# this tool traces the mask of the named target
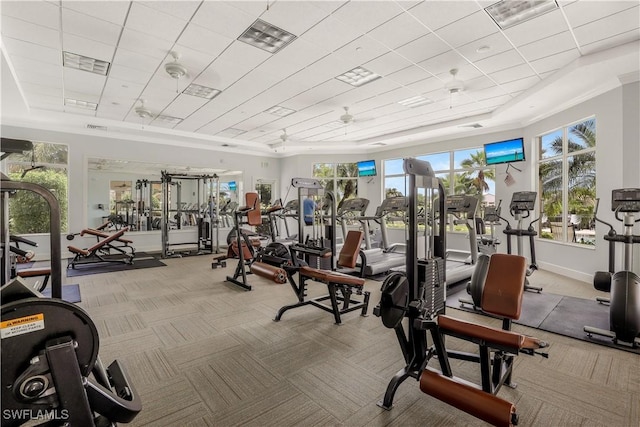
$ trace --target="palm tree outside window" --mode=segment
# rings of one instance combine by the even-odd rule
[[[538,139],[539,152],[538,169],[538,186],[540,209],[543,218],[540,224],[539,235],[543,238],[551,239],[563,243],[572,243],[590,245],[595,245],[595,225],[593,219],[596,194],[596,118],[590,118],[541,135]]]

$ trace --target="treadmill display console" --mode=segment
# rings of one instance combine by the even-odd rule
[[[477,200],[474,196],[458,195],[452,195],[447,197],[445,201],[446,209],[448,213],[475,213],[477,205]]]
[[[408,207],[408,198],[403,196],[399,196],[397,197],[390,197],[385,199],[381,204],[380,209],[384,212],[390,212],[407,211]]]
[[[640,212],[640,188],[625,188],[623,189],[618,189],[612,190],[612,211],[627,212]]]

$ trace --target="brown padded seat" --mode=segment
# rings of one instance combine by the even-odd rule
[[[282,284],[287,282],[287,274],[285,270],[281,268],[261,262],[255,262],[251,264],[250,272],[259,276],[266,278],[278,284]]]
[[[449,331],[454,334],[481,339],[490,344],[498,345],[512,348],[513,349],[536,349],[542,346],[541,342],[535,338],[525,336],[515,332],[502,330],[457,319],[441,314],[438,318],[438,326],[445,331]]]
[[[51,268],[49,267],[41,267],[39,268],[30,268],[18,270],[16,271],[16,275],[20,277],[33,277],[49,275],[51,274]]]
[[[299,273],[303,276],[315,279],[327,283],[341,284],[353,286],[364,286],[365,280],[361,278],[345,274],[329,270],[322,270],[305,266],[300,268]]]
[[[503,254],[496,253],[491,256],[487,275],[482,295],[481,303],[481,307],[483,311],[500,317],[504,317],[516,320],[520,318],[527,267],[525,258],[517,255]]]
[[[487,393],[464,381],[456,378],[449,378],[427,367],[422,373],[420,377],[420,388],[423,392],[474,416],[496,426],[511,426],[516,409],[513,404],[492,394]]]
[[[344,244],[338,256],[337,264],[342,267],[351,268],[355,268],[356,265],[361,244],[365,234],[361,231],[350,230],[347,234]]]

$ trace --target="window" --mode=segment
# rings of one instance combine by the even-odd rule
[[[38,184],[46,188],[52,192],[59,201],[62,233],[68,231],[67,221],[68,199],[67,195],[68,181],[68,149],[67,145],[38,142],[33,142],[33,152],[22,154],[14,154],[7,158],[7,169],[10,179]],[[10,223],[9,227],[12,234],[23,234],[46,233],[50,232],[49,205],[39,194],[27,191],[18,191],[15,196],[10,199]]]
[[[358,172],[357,163],[317,163],[313,165],[313,177],[319,179],[323,185],[326,191],[330,191],[334,193],[338,206],[343,199],[353,198],[357,196],[358,176]]]
[[[542,219],[539,232],[540,237],[564,243],[595,245],[595,226],[593,220],[596,192],[595,156],[596,142],[596,118],[591,118],[542,135],[538,139],[539,156],[538,165],[538,197]]]
[[[416,157],[420,160],[425,160],[430,163],[438,178],[442,180],[446,194],[461,194],[474,195],[479,198],[480,206],[491,205],[495,204],[495,166],[486,166],[483,147],[456,151],[430,154]],[[384,166],[385,197],[405,195],[405,177],[402,167],[403,159],[390,159],[383,162]],[[465,226],[461,226],[458,231],[463,231]]]

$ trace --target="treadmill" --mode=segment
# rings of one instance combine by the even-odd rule
[[[478,200],[475,196],[463,195],[452,195],[447,197],[445,201],[446,213],[454,217],[453,223],[456,225],[462,224],[466,226],[468,233],[468,239],[470,251],[454,250],[446,250],[446,271],[445,275],[447,286],[469,279],[472,275],[476,265],[478,256],[477,237],[475,226],[475,219]]]
[[[373,220],[380,226],[382,241],[382,247],[368,249],[361,251],[363,266],[362,272],[366,276],[374,276],[406,265],[406,244],[389,244],[386,226],[386,217],[391,216],[405,218],[408,208],[408,198],[403,196],[386,198],[377,209],[374,216],[361,216],[357,218],[361,223],[365,232],[365,236],[369,237],[369,221]]]
[[[350,220],[358,221],[360,217],[364,216],[369,203],[369,199],[357,197],[343,200],[337,211],[336,218],[337,222],[339,222],[342,230],[343,242],[346,237],[348,231],[347,226],[347,222]],[[370,243],[369,230],[363,229],[365,236],[365,241]],[[371,246],[365,246],[368,248]]]

